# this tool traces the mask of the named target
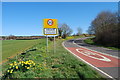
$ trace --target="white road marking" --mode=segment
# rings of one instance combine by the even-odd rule
[[[73,53],[68,49],[64,46],[64,41],[62,44],[64,48],[74,55],[75,56],[81,60],[95,69],[102,73],[110,78],[113,78],[111,79],[116,80],[114,78],[103,71],[89,63],[83,59]]]
[[[76,51],[84,55],[92,58],[95,59],[103,61],[110,62],[111,60],[107,58],[106,57],[92,52],[88,51],[82,51],[83,49],[79,49],[81,48],[77,49],[76,50]],[[102,57],[103,58],[100,58],[92,56],[93,55],[94,55]],[[82,50],[80,51],[78,50]]]
[[[77,44],[73,41],[73,45],[74,44],[79,47],[85,48],[92,51],[98,52],[105,55],[110,56],[115,58],[120,59],[119,57],[108,54],[101,52],[93,50],[89,48],[84,47]],[[76,38],[76,40],[77,40],[77,39]]]

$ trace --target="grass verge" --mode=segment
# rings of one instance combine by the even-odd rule
[[[17,60],[16,58],[11,59],[7,62],[3,64],[3,70],[2,68],[3,73],[3,75],[2,73],[4,79],[13,78],[45,78],[73,78],[81,80],[86,80],[88,78],[92,78],[100,80],[103,80],[103,77],[100,75],[89,66],[81,61],[79,60],[66,50],[63,48],[61,44],[64,40],[60,39],[56,39],[56,49],[54,54],[53,46],[53,42],[51,42],[49,41],[48,53],[46,53],[46,41],[43,39],[41,42],[30,49],[26,51],[24,52],[26,53],[17,56]],[[36,66],[32,66],[28,68],[30,69],[25,68],[27,69],[20,69],[21,67],[22,62],[20,61],[23,61],[23,64],[27,65],[27,67],[30,66],[27,62],[28,61],[34,61],[35,65]],[[8,72],[13,66],[15,67],[12,72],[13,73]],[[19,70],[16,70],[16,66],[18,66],[17,69]],[[12,63],[16,63],[16,65],[14,64]],[[11,65],[12,64],[14,65]]]
[[[93,38],[87,38],[89,39],[85,39],[84,42],[88,44],[93,45],[100,47],[102,47],[114,50],[120,50],[120,48],[113,47],[103,46],[105,45],[96,44],[93,40]]]

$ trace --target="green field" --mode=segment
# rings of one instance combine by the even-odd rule
[[[36,44],[40,42],[40,40],[3,40],[2,43],[2,60],[8,59],[7,58],[18,54],[22,52]]]
[[[3,74],[1,75],[5,76],[2,78],[46,78],[44,79],[49,78],[75,78],[81,80],[86,80],[86,78],[92,78],[100,80],[104,80],[102,76],[95,71],[89,66],[81,61],[75,57],[73,55],[63,48],[62,43],[65,40],[61,39],[57,39],[56,42],[56,51],[54,54],[53,49],[53,42],[49,40],[48,53],[46,53],[46,41],[43,39],[41,39],[40,43],[35,45],[35,46],[28,50],[29,51],[25,53],[27,54],[22,55],[18,55],[17,57],[18,59],[15,58],[11,59],[7,62],[3,64],[3,70],[2,68]],[[34,61],[35,65],[36,66],[29,65],[31,66],[30,69],[25,70],[25,66],[21,66],[21,62],[20,64],[18,63],[22,60],[23,61],[27,61],[31,60]],[[8,73],[8,70],[13,70],[13,72],[12,73]],[[37,49],[35,51],[31,50],[33,49]],[[13,65],[11,66],[7,64],[13,64]],[[16,66],[18,66],[18,69],[16,69]],[[12,63],[17,63],[17,65],[14,64]],[[69,39],[72,37],[68,38]],[[25,62],[24,64],[26,64]]]

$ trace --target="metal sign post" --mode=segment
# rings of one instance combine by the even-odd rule
[[[46,54],[48,51],[48,36],[46,34]]]
[[[56,52],[55,47],[55,35],[54,38],[54,54]]]

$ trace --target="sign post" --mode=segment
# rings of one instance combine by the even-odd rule
[[[58,26],[57,19],[43,19],[43,34],[46,35],[46,39],[47,37],[46,42],[46,52],[48,52],[48,35],[53,35],[54,37],[54,54],[55,52],[55,35],[58,35]]]
[[[48,51],[48,36],[46,34],[46,54]]]
[[[55,35],[54,37],[54,54],[55,52]]]

